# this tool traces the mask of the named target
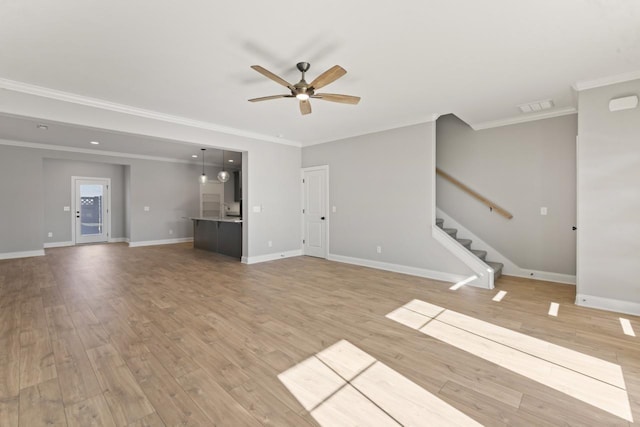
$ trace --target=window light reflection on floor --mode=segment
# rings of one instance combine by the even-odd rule
[[[629,421],[633,420],[621,366],[517,332],[419,300],[414,300],[389,313],[386,317],[488,361]]]
[[[348,425],[377,426],[423,425],[426,419],[433,425],[444,426],[480,426],[476,421],[347,341],[342,340],[277,376],[280,380],[319,424],[326,427]]]

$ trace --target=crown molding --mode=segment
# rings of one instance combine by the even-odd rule
[[[0,139],[0,145],[24,148],[38,149],[54,151],[70,152],[95,155],[100,156],[105,156],[121,158],[147,160],[173,163],[190,164],[201,166],[202,164],[193,161],[160,157],[119,152],[100,150],[67,146],[19,141],[3,139]],[[205,163],[206,166],[222,167],[222,164],[212,163]]]
[[[326,140],[319,140],[301,144],[302,147],[308,147],[321,144],[335,142],[340,141],[346,139],[358,137],[402,128],[407,127],[423,124],[436,122],[436,121],[440,116],[441,114],[434,113],[434,114],[427,115],[426,119],[415,121],[409,121],[402,123],[390,126],[378,128],[367,132],[363,134],[360,133],[344,135],[344,136],[338,138],[334,138]]]
[[[609,76],[596,79],[577,82],[572,87],[577,91],[581,91],[600,87],[607,86],[613,84],[621,83],[633,80],[640,79],[640,71],[635,71],[626,73]]]
[[[575,107],[566,107],[568,108],[556,109],[549,111],[537,113],[531,113],[521,116],[517,116],[509,118],[492,121],[481,122],[473,124],[469,123],[469,124],[473,130],[481,130],[517,124],[551,118],[574,114],[578,112]]]
[[[203,129],[236,136],[245,137],[279,144],[299,147],[303,146],[298,142],[242,130],[213,123],[158,112],[116,103],[96,98],[89,97],[8,79],[0,78],[0,89],[7,90],[56,100],[129,115],[181,125],[189,127]]]

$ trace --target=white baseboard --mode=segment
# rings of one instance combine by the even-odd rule
[[[508,272],[503,272],[504,275],[526,278],[545,281],[553,282],[563,284],[576,285],[576,276],[572,275],[534,270],[521,269],[518,273],[512,271]]]
[[[51,248],[64,247],[73,246],[75,242],[69,241],[65,241],[61,242],[47,242],[43,244],[44,249]]]
[[[458,229],[457,238],[466,238],[472,240],[474,249],[483,250],[487,251],[487,259],[495,262],[499,262],[503,264],[502,274],[505,275],[568,284],[576,285],[576,276],[572,275],[521,268],[509,259],[446,213],[437,207],[437,216],[444,220],[445,227]]]
[[[604,310],[633,315],[640,316],[640,303],[606,298],[577,293],[575,303],[580,306]]]
[[[39,250],[30,251],[14,252],[10,252],[0,253],[0,260],[12,259],[32,257],[41,256],[45,255],[44,249]]]
[[[116,238],[109,238],[109,243],[127,243],[129,242],[129,238],[125,237],[118,237]]]
[[[288,251],[269,254],[257,256],[249,257],[242,256],[241,262],[245,264],[252,264],[270,261],[287,258],[291,257],[302,256],[302,250],[295,250],[291,251]]]
[[[184,238],[166,239],[162,240],[142,241],[133,242],[129,241],[128,243],[129,247],[137,247],[150,246],[161,245],[174,244],[192,242],[193,238],[189,236],[188,238]]]
[[[389,263],[365,259],[356,258],[333,254],[328,254],[328,260],[367,267],[404,274],[447,282],[456,283],[466,279],[465,276],[448,273],[415,267]]]

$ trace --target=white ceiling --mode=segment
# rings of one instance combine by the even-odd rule
[[[131,157],[202,164],[202,153],[201,148],[206,148],[204,157],[206,165],[222,166],[224,160],[226,169],[240,169],[242,162],[242,153],[228,150],[224,151],[210,147],[202,147],[188,143],[92,128],[14,116],[0,115],[0,139],[4,139],[5,143],[20,142],[29,142],[33,147],[58,149],[103,155],[120,156],[124,154]],[[44,125],[47,129],[40,129],[38,125]],[[97,145],[90,144],[92,141],[100,143]]]
[[[21,82],[264,135],[307,144],[322,142],[430,120],[434,114],[453,113],[474,126],[522,115],[516,105],[552,98],[558,111],[576,106],[573,83],[640,71],[640,1],[634,0],[539,0],[530,2],[503,0],[312,1],[302,0],[190,1],[8,0],[0,3],[0,78]],[[249,68],[257,63],[295,84],[300,77],[294,65],[301,60],[311,62],[308,81],[337,63],[349,72],[322,91],[362,96],[362,102],[356,106],[313,100],[313,115],[301,116],[294,98],[249,104],[249,98],[283,93],[287,90]]]

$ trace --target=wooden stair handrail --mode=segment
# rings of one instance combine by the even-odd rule
[[[436,173],[443,178],[447,180],[488,207],[492,211],[494,211],[508,219],[512,219],[513,215],[509,212],[499,206],[481,195],[458,180],[440,169],[436,167]]]

